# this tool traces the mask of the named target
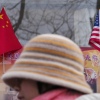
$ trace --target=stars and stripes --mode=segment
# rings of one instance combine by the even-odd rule
[[[100,51],[100,10],[98,10],[95,20],[92,32],[90,37],[89,44],[96,49]]]

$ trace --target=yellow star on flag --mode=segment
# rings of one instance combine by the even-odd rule
[[[0,19],[3,19],[3,14],[1,14],[0,17]]]

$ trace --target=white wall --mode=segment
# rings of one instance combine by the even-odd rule
[[[90,18],[94,18],[96,10],[95,12],[95,9],[92,9],[88,10],[88,8],[83,8],[85,9],[79,9],[75,11],[74,16],[74,27],[75,37],[75,41],[78,45],[83,46],[90,46],[88,44],[89,38],[91,34],[92,28],[91,27]]]

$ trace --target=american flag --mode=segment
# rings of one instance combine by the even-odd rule
[[[94,24],[91,35],[89,41],[89,45],[100,51],[100,11],[99,9],[96,15],[96,17],[94,23]]]

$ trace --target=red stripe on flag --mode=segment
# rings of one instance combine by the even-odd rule
[[[93,28],[92,32],[93,31],[99,31],[99,28]]]
[[[90,43],[95,41],[95,43],[100,44],[100,40],[99,39],[91,38],[89,41],[89,45]]]
[[[91,36],[100,36],[100,34],[94,33],[92,33]]]

